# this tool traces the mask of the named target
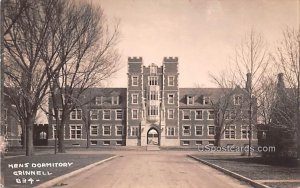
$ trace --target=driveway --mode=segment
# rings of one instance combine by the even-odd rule
[[[130,151],[124,152],[116,152],[116,154],[120,156],[113,160],[97,166],[88,171],[85,172],[61,182],[64,188],[145,188],[169,188],[208,188],[212,187],[225,188],[231,187],[236,188],[251,187],[244,183],[225,175],[218,171],[191,159],[186,156],[187,152],[161,151],[142,151],[136,152]]]

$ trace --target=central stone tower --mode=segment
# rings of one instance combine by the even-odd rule
[[[141,57],[128,57],[128,79],[127,102],[127,134],[126,145],[137,146],[146,146],[151,144],[163,146],[179,146],[179,140],[178,133],[179,127],[179,101],[178,78],[178,57],[164,57],[162,66],[158,66],[154,63],[146,67],[143,65],[143,61]],[[168,131],[173,133],[168,135]]]

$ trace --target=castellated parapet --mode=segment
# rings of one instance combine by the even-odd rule
[[[164,57],[163,61],[166,62],[178,62],[178,57]]]
[[[132,56],[134,57],[128,57],[128,62],[142,62],[142,57],[138,57]]]

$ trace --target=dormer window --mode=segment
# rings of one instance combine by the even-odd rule
[[[234,95],[234,105],[240,105],[242,102],[242,96],[238,95]]]
[[[119,103],[119,96],[112,96],[112,105],[118,105]]]
[[[194,103],[194,97],[192,96],[187,96],[187,105],[193,105]]]
[[[102,97],[96,97],[95,100],[96,105],[101,105],[102,103]]]
[[[203,96],[202,103],[204,105],[205,105],[209,104],[210,100],[210,97],[207,96]]]

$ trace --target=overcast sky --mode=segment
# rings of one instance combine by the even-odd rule
[[[252,29],[263,34],[271,49],[282,36],[282,31],[286,26],[297,28],[299,21],[299,0],[91,0],[96,4],[100,3],[109,20],[120,19],[121,23],[120,27],[121,37],[119,48],[122,55],[121,62],[122,68],[109,82],[109,86],[116,87],[127,87],[127,60],[128,56],[142,56],[145,66],[154,63],[161,65],[163,57],[168,56],[178,56],[179,60],[180,82],[180,87],[193,87],[197,84],[203,87],[215,87],[210,80],[208,72],[217,73],[226,68],[230,61],[230,57],[234,57],[234,49],[240,42],[244,35]]]

